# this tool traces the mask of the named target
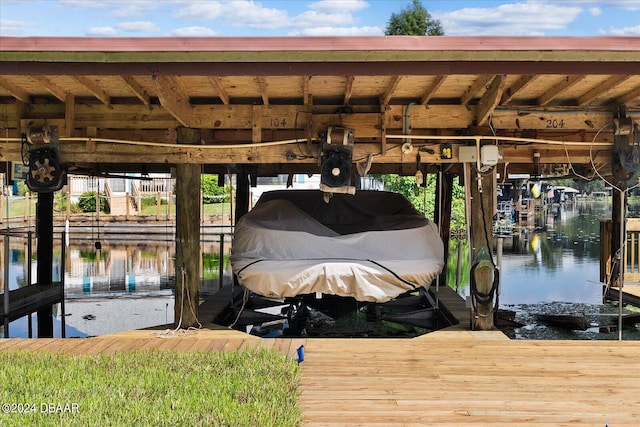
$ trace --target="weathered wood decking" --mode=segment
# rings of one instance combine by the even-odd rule
[[[71,354],[91,354],[144,349],[176,351],[230,351],[255,346],[263,346],[275,349],[295,358],[297,347],[305,344],[305,361],[300,365],[302,377],[300,402],[305,424],[311,426],[376,425],[392,426],[455,425],[584,425],[603,426],[640,425],[640,342],[592,341],[512,341],[499,332],[441,331],[412,339],[261,339],[224,328],[214,328],[181,335],[159,330],[133,331],[86,339],[0,339],[0,350],[13,349],[44,351],[61,351]]]

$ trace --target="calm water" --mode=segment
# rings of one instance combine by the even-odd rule
[[[618,333],[601,333],[598,326],[616,323],[617,305],[613,303],[603,304],[599,279],[599,223],[609,212],[610,206],[602,204],[578,204],[571,207],[553,210],[534,219],[528,226],[514,231],[514,235],[504,239],[500,296],[500,307],[516,311],[516,318],[524,327],[505,331],[512,337],[524,339],[618,339]],[[173,260],[174,246],[166,240],[159,242],[102,243],[102,250],[98,253],[91,241],[72,241],[67,251],[65,278],[65,308],[66,335],[70,337],[92,336],[173,322],[173,291],[174,281]],[[228,258],[229,243],[224,244],[223,277],[220,281],[219,243],[204,243],[203,268],[204,283],[201,290],[203,294],[216,292],[222,283],[229,283],[231,273]],[[537,323],[535,316],[542,313],[584,314],[594,326],[585,332],[559,330]],[[27,275],[26,248],[24,240],[12,238],[10,246],[9,282],[12,289],[25,284]],[[27,318],[11,322],[9,332],[12,337],[28,336],[29,324]],[[468,294],[468,263],[463,255],[464,272],[458,293],[464,297]],[[60,336],[62,308],[59,304],[55,308],[54,335]],[[623,332],[623,339],[640,340],[640,329],[636,328]],[[57,258],[53,280],[60,280],[60,264]],[[455,267],[450,267],[448,277],[449,283],[455,283]],[[452,242],[451,259],[457,259],[456,243]],[[59,245],[53,250],[59,259]],[[32,264],[32,276],[36,275],[35,264]]]

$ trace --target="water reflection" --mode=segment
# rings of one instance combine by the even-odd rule
[[[120,331],[147,327],[173,322],[175,275],[174,260],[175,246],[173,242],[162,241],[134,242],[101,242],[101,250],[96,250],[94,242],[74,240],[66,251],[64,278],[65,286],[66,337],[79,337],[99,335]],[[231,269],[229,259],[230,242],[226,241],[220,248],[220,239],[212,242],[202,242],[201,271],[201,282],[200,291],[203,295],[215,293],[223,286],[229,284],[231,279]],[[28,285],[29,268],[31,271],[31,283],[35,282],[37,274],[35,256],[28,262],[27,238],[11,237],[9,247],[9,286],[11,290]],[[29,318],[22,318],[9,324],[10,337],[29,337]],[[61,246],[59,240],[54,247],[54,264],[53,281],[61,281]],[[60,327],[62,311],[59,304],[54,309],[54,336],[61,336]],[[36,316],[33,315],[31,329],[36,331]],[[0,289],[4,289],[4,279],[0,276]],[[4,336],[4,329],[0,326],[0,336]]]
[[[599,280],[600,274],[600,221],[610,218],[611,206],[603,203],[578,202],[571,205],[560,205],[538,213],[532,224],[515,230],[514,235],[504,238],[504,253],[501,270],[500,306],[516,311],[516,320],[527,325],[510,333],[514,338],[542,339],[618,339],[618,332],[609,333],[609,329],[600,329],[599,326],[615,324],[618,308],[615,302],[602,303],[602,284]],[[540,324],[535,318],[535,314],[577,314],[586,316],[594,327],[586,331],[564,331]],[[636,327],[624,330],[623,339],[640,340],[640,329]],[[468,287],[460,293],[468,294]]]
[[[540,212],[531,222],[504,239],[501,272],[500,306],[517,312],[516,320],[527,325],[509,333],[517,338],[617,339],[617,333],[603,334],[597,327],[585,332],[564,332],[536,323],[535,313],[584,313],[594,324],[615,323],[616,305],[602,303],[602,288],[599,279],[599,233],[600,221],[610,216],[610,205],[602,203],[579,202],[572,205],[564,205]],[[92,241],[73,241],[66,252],[65,273],[67,336],[89,336],[173,322],[173,293],[175,274],[173,258],[175,250],[173,241],[139,241],[131,242],[102,242],[102,250],[97,251]],[[223,246],[221,261],[219,242],[203,242],[201,294],[211,294],[232,280],[228,256],[231,245],[228,235]],[[458,280],[460,295],[467,296],[469,292],[469,261],[466,241],[453,240],[450,247],[447,281],[453,288]],[[35,263],[27,261],[25,240],[11,239],[8,272],[11,289],[26,285],[30,265],[35,282]],[[26,318],[11,323],[11,336],[28,336],[28,323]],[[58,241],[54,251],[54,281],[60,278],[60,245]],[[640,339],[640,328],[631,331],[625,330],[624,339]],[[61,310],[56,307],[55,336],[59,336]],[[459,248],[461,264],[459,277],[456,263]]]

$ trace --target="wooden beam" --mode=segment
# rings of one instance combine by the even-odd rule
[[[65,102],[65,134],[60,136],[70,137],[73,135],[73,131],[75,127],[75,97],[72,93],[68,93]]]
[[[387,133],[387,129],[386,125],[389,121],[388,116],[390,110],[386,104],[380,104],[381,111],[380,116],[380,151],[382,155],[386,155],[387,151],[387,139],[386,137]]]
[[[421,104],[426,106],[439,88],[444,83],[448,76],[446,75],[438,75],[433,81],[425,91],[421,98]]]
[[[493,112],[493,111],[498,104],[503,92],[506,79],[506,75],[496,75],[493,80],[478,103],[477,108],[477,126],[481,126],[485,125],[489,117]]]
[[[347,77],[345,87],[343,105],[349,105],[353,92],[354,83],[355,79],[355,76],[351,75]]]
[[[460,104],[465,105],[475,97],[476,93],[485,87],[491,82],[494,77],[495,76],[486,74],[478,76],[471,86],[469,86],[463,95],[460,99]]]
[[[194,164],[178,163],[176,167],[176,234],[175,243],[176,249],[175,272],[175,293],[174,312],[175,323],[185,329],[198,326],[199,289],[200,275],[200,165]],[[198,129],[178,128],[178,144],[199,144],[201,139],[201,133]]]
[[[486,175],[469,173],[469,188],[471,196],[471,242],[472,260],[477,261],[477,256],[483,247],[492,258],[493,250],[493,233],[492,224],[494,209],[494,194],[496,186],[496,175],[494,167],[493,172]],[[485,330],[492,330],[494,325],[492,312],[495,294],[491,292],[495,272],[491,264],[481,263],[475,270],[474,274],[478,295],[491,295],[492,298],[484,297],[480,300],[476,300],[476,309],[473,320],[474,329]],[[476,296],[472,290],[472,297]],[[465,167],[470,169],[467,163]]]
[[[191,119],[191,108],[188,97],[184,92],[176,78],[172,76],[160,75],[156,77],[156,83],[158,90],[158,95],[162,106],[182,125],[186,127],[190,127]]]
[[[58,99],[63,102],[65,101],[67,92],[51,81],[48,77],[41,75],[31,75],[30,77],[35,80],[48,91]]]
[[[505,105],[509,103],[517,94],[523,90],[538,78],[538,75],[523,75],[511,86],[504,91],[501,99],[499,105]]]
[[[306,140],[307,155],[311,155],[312,151],[314,133],[314,127],[311,110],[313,105],[313,96],[309,95],[308,100],[309,104],[307,106],[309,110],[306,114],[308,118],[305,122],[305,130],[307,141]]]
[[[136,81],[134,77],[130,76],[122,75],[121,78],[129,88],[136,96],[147,108],[151,108],[150,97],[146,90]]]
[[[73,76],[76,80],[84,86],[99,100],[106,105],[111,105],[111,99],[109,95],[99,86],[97,82],[85,76]]]
[[[583,80],[587,76],[583,75],[567,75],[561,82],[555,85],[549,89],[537,99],[537,105],[542,106],[549,104],[553,99],[559,96],[572,87],[576,84]]]
[[[266,77],[262,76],[258,76],[257,78],[256,76],[256,82],[258,83],[261,97],[264,105],[269,105],[268,84],[267,86]]]
[[[311,103],[310,99],[311,97],[309,86],[311,77],[309,76],[303,76],[302,81],[302,82],[303,104],[309,106]]]
[[[398,75],[392,77],[384,93],[382,94],[381,99],[381,104],[386,106],[389,102],[393,94],[403,77],[404,76]]]
[[[578,106],[582,106],[588,103],[599,96],[603,95],[617,85],[625,81],[631,77],[630,75],[615,75],[610,77],[603,82],[597,85],[587,92],[579,97],[576,103]]]
[[[222,100],[223,104],[228,105],[229,105],[230,102],[229,97],[223,85],[219,76],[209,76],[208,78],[209,80],[215,88],[218,94],[218,97]]]
[[[625,105],[634,100],[640,97],[640,85],[634,88],[617,99],[615,101],[615,105]]]
[[[252,143],[258,143],[262,141],[262,126],[263,106],[255,105],[251,107],[253,112],[252,117]]]
[[[15,98],[19,101],[25,103],[29,103],[29,95],[27,91],[16,85],[10,82],[4,77],[0,76],[0,87],[4,88],[8,92]]]

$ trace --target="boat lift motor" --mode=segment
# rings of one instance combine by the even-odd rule
[[[321,133],[320,136],[322,144],[321,159],[321,175],[320,190],[325,193],[325,201],[333,193],[338,193],[355,194],[355,187],[350,185],[351,179],[351,169],[354,141],[354,130],[342,127],[328,127],[326,133]]]
[[[63,187],[66,182],[66,172],[60,163],[58,149],[58,131],[57,127],[51,127],[46,125],[41,127],[34,127],[27,129],[26,133],[22,135],[22,151],[23,163],[29,168],[25,181],[26,185],[30,191],[41,193],[46,193],[58,191]]]

